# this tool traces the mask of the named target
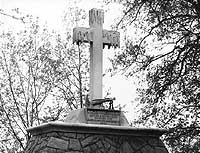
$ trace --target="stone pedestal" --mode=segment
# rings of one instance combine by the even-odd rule
[[[51,122],[51,123],[44,124],[39,126],[27,129],[27,130],[32,136],[26,148],[25,153],[168,153],[168,152],[159,137],[167,131],[163,129],[154,129],[136,128],[121,126],[101,125],[78,123]]]
[[[78,109],[70,112],[67,117],[66,116],[65,122],[70,123],[77,123],[94,124],[112,125],[123,126],[129,126],[128,120],[126,118],[123,112],[122,112],[118,110],[100,109],[88,108],[81,108],[83,109]]]

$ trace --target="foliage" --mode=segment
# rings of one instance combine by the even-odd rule
[[[12,14],[6,12],[2,9],[0,9],[0,15],[3,16],[17,20],[22,21],[20,22],[25,23],[24,19],[26,18],[22,16],[21,17],[21,12],[19,12],[19,8],[16,8],[12,10]],[[0,25],[3,24],[4,24],[1,20]]]
[[[88,79],[88,54],[84,51],[85,46],[76,47],[71,44],[71,37],[68,33],[64,36],[53,31],[50,32],[47,27],[42,27],[38,20],[29,15],[23,18],[24,24],[23,23],[24,29],[17,33],[13,31],[3,31],[0,35],[0,74],[1,72],[0,81],[0,133],[0,152],[17,152],[24,149],[28,140],[29,140],[30,136],[26,131],[27,127],[35,126],[48,121],[61,120],[67,115],[68,110],[83,107],[83,100],[87,93]]]
[[[150,126],[155,125],[159,127],[170,129],[168,134],[165,137],[165,141],[172,152],[177,153],[199,152],[200,150],[199,144],[200,140],[200,59],[200,36],[200,0],[195,0],[121,0],[120,3],[123,4],[124,14],[117,26],[119,28],[124,28],[136,36],[135,38],[127,37],[126,40],[126,46],[122,53],[116,55],[114,62],[113,60],[114,67],[126,71],[128,76],[133,75],[136,71],[146,75],[147,85],[138,90],[140,97],[140,102],[143,107],[141,117],[137,123]]]

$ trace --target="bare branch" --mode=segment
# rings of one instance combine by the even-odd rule
[[[8,124],[10,128],[10,129],[7,127],[9,130],[9,132],[11,128],[11,131],[14,136],[17,140],[22,148],[25,149],[22,142],[21,141],[14,129],[12,124],[11,119],[8,113],[4,107],[4,104],[3,99],[0,93],[1,108],[2,108],[4,113],[5,113],[8,123]]]
[[[7,14],[1,11],[0,10],[0,14],[4,15],[5,16],[10,17],[14,19],[19,20],[23,23],[25,23],[23,16],[22,18],[19,18],[12,15]]]

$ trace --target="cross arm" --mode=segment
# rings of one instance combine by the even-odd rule
[[[82,42],[84,42],[88,43],[93,42],[94,38],[93,37],[93,29],[91,28],[77,27],[79,28],[74,28],[73,31],[73,43],[77,43],[78,44]],[[120,33],[116,31],[107,30],[103,30],[102,33],[103,39],[102,37],[103,41],[103,46],[108,45],[109,49],[111,46],[117,48],[115,47],[120,47]]]
[[[107,30],[103,30],[103,46],[108,45],[108,48],[112,47],[117,48],[115,47],[120,47],[120,33],[116,31]]]
[[[73,31],[73,43],[77,43],[78,44],[82,42],[84,42],[89,43],[93,41],[92,34],[92,32],[90,28],[78,27],[76,28],[74,28]]]

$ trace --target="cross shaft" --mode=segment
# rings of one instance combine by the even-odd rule
[[[91,101],[95,99],[101,99],[102,97],[102,85],[103,63],[103,47],[107,44],[109,49],[112,46],[116,48],[116,47],[120,47],[120,36],[119,32],[113,31],[103,30],[104,14],[103,10],[95,9],[93,9],[89,11],[89,22],[90,28],[79,27],[73,29],[73,42],[78,44],[84,42],[90,43],[90,99]]]

